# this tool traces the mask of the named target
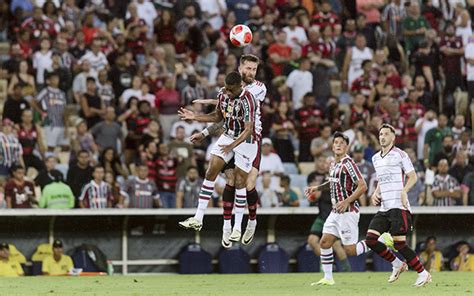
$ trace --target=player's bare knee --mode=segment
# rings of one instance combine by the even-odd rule
[[[205,177],[205,179],[211,181],[215,181],[219,172],[220,171],[213,170],[210,166],[206,172]]]
[[[331,240],[323,239],[320,242],[320,247],[324,249],[327,249],[332,247],[332,243],[329,241]]]
[[[347,256],[357,256],[356,246],[354,245],[347,245],[349,246],[344,245],[343,247],[345,252],[346,252]]]
[[[239,171],[235,173],[235,187],[238,188],[246,188],[246,178],[247,180],[245,173]]]
[[[235,185],[235,178],[234,171],[233,169],[229,169],[225,171],[226,179],[226,184],[232,187],[236,186]]]

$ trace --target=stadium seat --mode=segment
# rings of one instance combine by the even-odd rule
[[[179,272],[182,274],[206,274],[212,272],[212,259],[211,255],[207,252],[203,250],[199,244],[189,244],[182,249],[179,255]]]
[[[227,274],[250,273],[251,271],[250,262],[250,258],[249,254],[242,249],[239,244],[235,244],[233,248],[227,249],[221,248],[219,255],[219,267],[220,273]]]
[[[289,270],[289,255],[275,243],[271,243],[263,246],[262,250],[259,255],[258,260],[258,267],[260,273],[287,273]]]
[[[32,261],[31,274],[31,275],[35,276],[42,275],[42,261]]]
[[[298,174],[298,169],[295,163],[283,163],[284,171],[286,175],[297,174]]]
[[[299,248],[297,255],[297,272],[319,272],[320,270],[320,257],[319,257],[315,255],[313,250],[309,244],[305,244]]]
[[[78,268],[85,272],[99,272],[94,263],[89,257],[85,249],[78,249],[77,251],[73,253],[71,257],[73,261],[75,269],[76,268]]]

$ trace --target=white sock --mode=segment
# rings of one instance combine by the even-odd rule
[[[198,208],[197,209],[194,218],[195,218],[202,223],[205,211],[207,208],[209,202],[212,197],[212,193],[213,195],[215,181],[204,180],[201,189],[199,196]]]
[[[397,267],[397,268],[401,266],[403,264],[403,260],[402,262],[398,257],[395,256],[395,260],[392,262],[391,263],[393,267]]]
[[[333,254],[333,250],[332,248],[326,249],[321,248],[321,262],[324,273],[325,278],[329,280],[333,278],[332,274],[333,268],[333,261],[334,263]]]
[[[235,213],[234,229],[240,230],[241,231],[242,222],[245,210],[246,204],[246,188],[242,188],[240,189],[236,189],[235,194],[234,215]]]
[[[223,228],[224,232],[226,230],[230,230],[232,228],[231,221],[232,220],[224,220]]]
[[[248,222],[248,226],[255,227],[256,227],[257,223],[257,220],[256,219],[252,220],[249,219]]]
[[[365,240],[361,241],[359,241],[356,245],[356,250],[357,256],[364,254],[370,251],[370,250],[367,246]]]

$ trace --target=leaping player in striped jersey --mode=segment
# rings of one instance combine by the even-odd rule
[[[238,70],[242,77],[242,84],[245,89],[254,95],[257,106],[255,122],[256,136],[257,134],[258,153],[253,163],[252,168],[247,180],[247,201],[249,213],[249,218],[246,229],[242,237],[242,244],[246,245],[250,244],[253,239],[255,233],[257,222],[256,218],[257,210],[258,195],[255,189],[260,166],[261,154],[261,136],[262,127],[260,106],[265,99],[267,90],[263,82],[255,80],[260,59],[253,55],[248,54],[241,56]],[[232,247],[232,241],[236,242],[240,240],[241,236],[241,225],[245,208],[245,201],[238,199],[235,205],[235,221],[233,231],[231,226],[232,211],[234,207],[234,195],[235,189],[232,169],[225,170],[226,176],[226,184],[223,195],[223,212],[224,220],[222,245],[227,248]],[[190,139],[193,143],[200,142],[210,135],[214,136],[218,136],[223,124],[223,122],[212,125],[201,132],[193,135]],[[197,228],[201,227],[204,214],[205,208],[198,207],[195,217],[199,222]],[[218,100],[198,100],[194,103],[216,104]],[[197,229],[184,221],[179,224],[183,227]]]
[[[242,79],[240,74],[236,72],[232,72],[227,75],[225,82],[227,86],[218,93],[218,103],[215,111],[210,114],[204,115],[196,115],[191,111],[182,109],[178,112],[182,120],[195,120],[203,122],[216,122],[224,121],[224,132],[215,144],[211,152],[211,159],[200,194],[199,199],[198,208],[194,217],[191,217],[179,223],[183,227],[197,230],[201,230],[204,212],[213,193],[215,180],[222,169],[234,158],[235,192],[236,207],[235,212],[240,214],[242,218],[245,210],[247,178],[252,169],[253,163],[258,153],[258,148],[257,143],[261,137],[258,130],[254,125],[257,109],[257,105],[253,95],[248,91],[242,88]],[[241,219],[239,224],[236,220],[235,234],[236,240],[240,240],[240,232]],[[228,242],[231,235],[230,227],[225,234]]]
[[[372,160],[376,173],[378,184],[376,189],[371,198],[373,204],[382,206],[370,223],[367,234],[366,239],[367,246],[387,261],[391,262],[393,270],[388,282],[391,283],[397,280],[402,272],[407,270],[407,264],[419,273],[414,286],[424,286],[431,281],[431,275],[424,268],[415,252],[406,245],[406,234],[412,230],[412,220],[410,206],[407,196],[408,191],[417,183],[417,176],[412,163],[407,153],[394,146],[396,136],[394,127],[388,124],[383,124],[379,130],[379,140],[382,150],[373,156]],[[388,232],[392,235],[394,242],[394,248],[406,259],[407,263],[400,260],[389,250],[377,240],[383,232]],[[405,177],[409,177],[407,181]]]
[[[320,243],[321,261],[324,274],[324,278],[311,285],[334,285],[334,280],[332,275],[333,263],[333,251],[332,247],[337,240],[340,239],[348,256],[357,256],[366,253],[369,249],[364,241],[358,242],[359,234],[358,224],[360,216],[358,200],[368,188],[356,164],[347,154],[349,146],[349,138],[341,132],[336,132],[333,137],[333,142],[332,149],[334,153],[335,160],[331,165],[329,173],[329,181],[317,186],[309,187],[305,190],[305,194],[308,198],[322,187],[329,185],[333,209],[324,224],[323,229],[323,234]]]

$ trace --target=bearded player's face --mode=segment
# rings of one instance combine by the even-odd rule
[[[382,128],[379,133],[379,138],[380,144],[382,147],[386,147],[391,146],[395,138],[395,136],[392,131],[388,128]]]
[[[245,84],[251,84],[254,80],[256,76],[258,65],[258,63],[249,61],[245,61],[244,63],[239,66],[239,71],[242,76],[242,80],[243,80]]]

